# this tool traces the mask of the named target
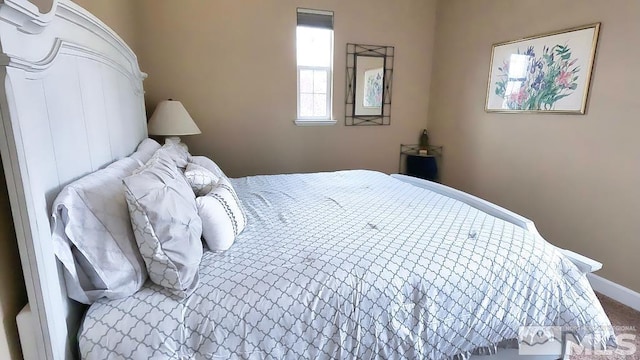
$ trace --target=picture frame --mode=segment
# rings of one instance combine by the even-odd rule
[[[346,57],[345,126],[390,126],[391,115],[392,91],[395,51],[394,46],[346,43]],[[365,94],[373,94],[370,101],[365,99]],[[366,79],[375,80],[370,82]]]
[[[491,58],[485,106],[486,112],[513,113],[540,113],[585,114],[601,23],[587,25],[505,42],[492,44]]]

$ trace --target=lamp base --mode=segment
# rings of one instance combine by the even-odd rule
[[[165,138],[165,145],[182,147],[184,150],[188,152],[188,148],[186,144],[182,142],[181,141],[180,137],[176,136],[169,136]]]
[[[169,136],[165,137],[165,144],[180,144],[181,142],[181,141],[180,137],[176,136]]]

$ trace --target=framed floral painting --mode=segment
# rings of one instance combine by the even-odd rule
[[[520,113],[518,112],[585,114],[591,76],[599,33],[600,23],[589,25],[502,43],[493,44],[485,110],[489,112],[499,112]]]

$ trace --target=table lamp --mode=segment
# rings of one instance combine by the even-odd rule
[[[149,121],[148,126],[148,131],[149,135],[165,136],[165,142],[180,142],[179,136],[200,134],[202,133],[180,101],[169,99],[159,103]]]

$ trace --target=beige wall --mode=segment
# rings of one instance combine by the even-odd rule
[[[110,27],[137,53],[139,49],[138,44],[138,30],[137,26],[138,22],[138,7],[140,3],[138,0],[72,0],[76,3],[84,8],[97,17]],[[37,0],[40,1],[52,1],[50,0]]]
[[[50,11],[52,3],[52,0],[29,0],[29,1],[37,6],[40,13],[46,13]]]
[[[637,257],[640,252],[640,150],[637,139],[640,132],[640,93],[637,88],[640,80],[638,37],[640,33],[640,3],[636,0],[545,0],[527,1],[505,0],[442,0],[438,2],[437,29],[429,122],[433,142],[445,145],[444,182],[507,207],[534,220],[544,237],[552,243],[571,249],[603,262],[605,267],[598,274],[640,292],[640,266]],[[598,21],[602,22],[600,38],[587,115],[521,115],[484,113],[484,108],[491,44]]]
[[[399,143],[416,142],[427,121],[433,34],[435,29],[435,1],[415,0],[322,0],[257,0],[175,1],[142,0],[144,11],[140,12],[141,39],[139,57],[142,69],[150,75],[145,84],[148,110],[152,111],[160,100],[170,98],[182,100],[204,134],[184,138],[193,153],[211,155],[229,175],[236,176],[265,173],[302,172],[357,168],[367,168],[390,172],[397,172]],[[296,70],[295,45],[296,7],[320,8],[335,11],[334,102],[334,115],[338,125],[325,127],[298,127],[293,124],[296,114]],[[346,42],[396,46],[391,126],[344,127]]]

